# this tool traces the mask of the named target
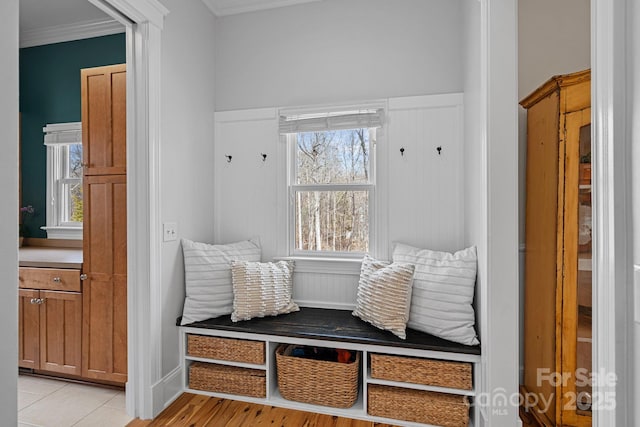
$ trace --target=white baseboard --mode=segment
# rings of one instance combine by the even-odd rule
[[[183,369],[181,365],[173,370],[159,381],[152,386],[153,406],[153,416],[155,417],[167,407],[183,393],[184,389],[184,385],[182,380],[183,376]]]

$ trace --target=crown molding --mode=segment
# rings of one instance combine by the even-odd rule
[[[205,5],[218,17],[263,10],[314,2],[323,0],[247,0],[239,1],[237,0],[233,2],[222,0],[202,0]]]
[[[22,48],[83,39],[121,33],[125,32],[125,26],[112,19],[101,19],[97,20],[83,21],[77,23],[46,27],[27,31],[21,31],[20,36],[20,47]]]
[[[163,28],[164,18],[169,14],[169,10],[161,3],[157,0],[89,0],[89,2],[100,8],[104,5],[130,20],[137,23],[148,22],[161,29]]]

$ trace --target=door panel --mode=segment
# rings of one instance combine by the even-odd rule
[[[41,362],[40,369],[73,375],[81,375],[81,344],[82,322],[82,294],[74,292],[40,291],[40,298],[44,301],[40,306],[40,348]]]
[[[87,275],[83,288],[83,307],[84,313],[83,336],[83,376],[94,379],[125,382],[127,377],[127,334],[126,309],[127,305],[126,246],[126,176],[122,175],[85,176],[85,214],[90,226],[84,229],[84,271]]]
[[[39,346],[40,323],[39,319],[40,313],[40,308],[38,304],[30,302],[39,297],[39,291],[31,289],[19,289],[19,367],[35,369],[39,368],[40,359]]]
[[[81,70],[82,107],[83,159],[85,165],[84,170],[85,175],[126,174],[126,68],[124,64],[85,69]]]

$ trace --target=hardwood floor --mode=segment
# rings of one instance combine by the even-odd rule
[[[524,427],[542,427],[536,420],[532,414],[526,411],[521,407],[519,412],[520,414],[520,419],[522,420],[523,426]]]
[[[164,426],[181,427],[245,427],[250,426],[297,427],[393,427],[391,425],[351,419],[262,405],[184,393],[174,402],[153,420],[144,420],[137,419],[130,422],[126,427],[159,427]],[[540,427],[533,417],[521,408],[520,417],[523,422],[523,427]]]
[[[393,427],[387,424],[376,423],[369,421],[357,420],[269,406],[184,393],[152,421],[144,421],[137,419],[129,423],[126,427],[158,427],[162,426],[181,427],[242,427],[253,426],[308,427]]]

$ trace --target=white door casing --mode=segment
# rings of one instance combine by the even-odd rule
[[[161,87],[160,70],[161,34],[164,18],[169,12],[158,0],[88,0],[126,26],[127,69],[127,221],[128,307],[127,311],[128,327],[128,379],[126,390],[128,415],[148,420],[158,413],[164,404],[153,397],[152,387],[161,377],[161,308],[160,183],[160,99]]]

